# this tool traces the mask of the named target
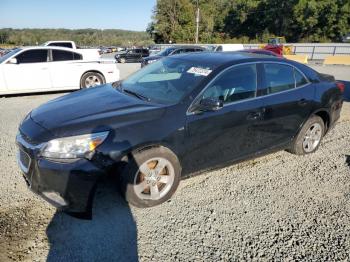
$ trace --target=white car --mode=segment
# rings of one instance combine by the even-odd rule
[[[116,62],[112,60],[108,61],[87,61],[83,60],[83,55],[68,48],[58,47],[50,47],[39,46],[37,47],[28,47],[18,48],[0,58],[0,95],[22,93],[40,92],[64,90],[69,90],[92,87],[106,83],[114,82],[119,80],[119,72]]]

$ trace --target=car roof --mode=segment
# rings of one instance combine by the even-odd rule
[[[23,50],[27,50],[31,49],[29,50],[42,49],[48,49],[63,50],[72,52],[76,52],[78,50],[74,49],[65,47],[51,46],[22,46],[24,47],[20,47],[18,48]]]
[[[239,63],[247,61],[253,62],[256,61],[281,61],[281,58],[271,56],[246,52],[233,51],[231,52],[197,52],[180,54],[175,57],[185,60],[192,61],[200,63],[206,63],[216,67],[221,65]],[[285,62],[285,60],[282,61]]]

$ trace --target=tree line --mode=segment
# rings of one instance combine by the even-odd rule
[[[200,11],[199,42],[204,43],[239,42],[243,43],[266,42],[269,36],[285,36],[288,42],[336,42],[341,41],[342,36],[350,32],[350,0],[214,0],[198,0]],[[152,21],[148,26],[147,31],[157,43],[193,43],[195,39],[196,23],[195,19],[197,4],[197,0],[158,0],[153,11]]]
[[[17,46],[26,45],[39,45],[47,41],[54,40],[71,40],[76,42],[80,46],[146,46],[153,43],[153,42],[149,35],[145,32],[130,31],[126,30],[110,29],[103,30],[95,29],[79,29],[75,30],[65,29],[17,29],[5,28],[0,30],[0,44],[7,45],[13,45]]]

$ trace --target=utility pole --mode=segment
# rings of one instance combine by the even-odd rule
[[[198,4],[199,0],[196,1],[197,6],[196,15],[196,32],[195,41],[196,45],[198,43],[199,33],[199,2]]]

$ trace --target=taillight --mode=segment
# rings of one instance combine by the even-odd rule
[[[341,92],[342,93],[344,93],[345,89],[345,84],[341,82],[336,82],[336,84],[338,88]]]

